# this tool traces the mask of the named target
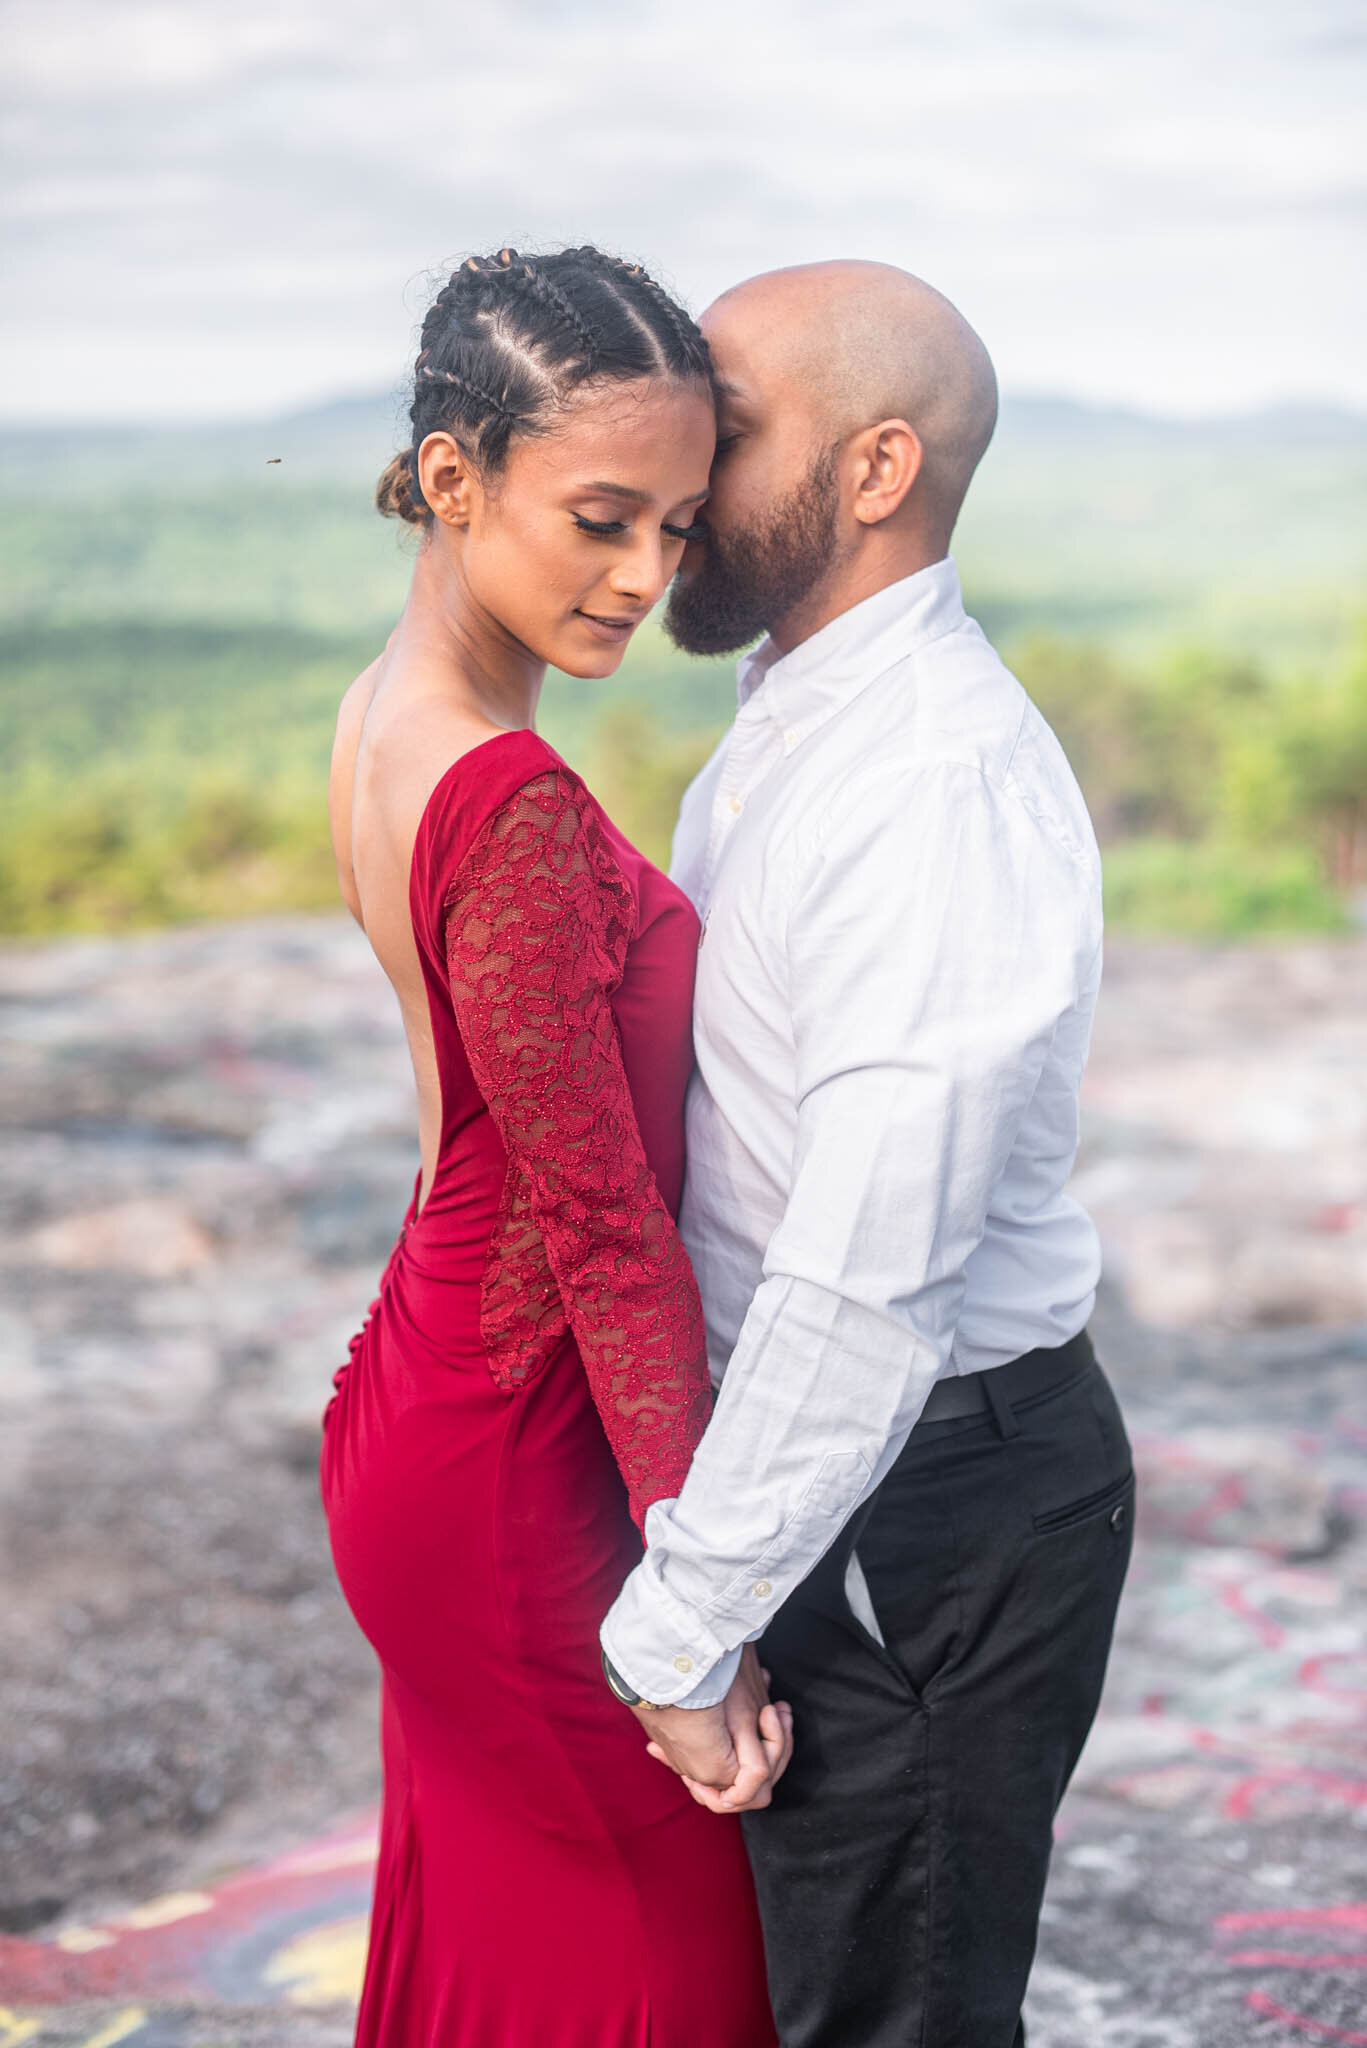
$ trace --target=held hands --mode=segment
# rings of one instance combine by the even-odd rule
[[[632,1709],[651,1738],[647,1753],[679,1774],[695,1800],[715,1813],[732,1814],[766,1807],[792,1753],[792,1711],[787,1702],[769,1702],[766,1672],[762,1672],[753,1643],[745,1645],[736,1677],[724,1700],[716,1707],[696,1709],[681,1707]]]

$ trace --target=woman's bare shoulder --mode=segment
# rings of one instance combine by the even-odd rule
[[[334,764],[354,762],[362,727],[375,694],[383,656],[378,656],[353,681],[342,697],[337,714],[333,752]]]
[[[420,818],[436,787],[462,759],[490,740],[505,735],[505,729],[439,694],[414,692],[405,699],[383,697],[366,718],[363,749],[356,770],[367,808],[402,843],[410,846]]]
[[[361,908],[352,861],[352,807],[357,756],[366,715],[373,699],[382,657],[378,657],[353,682],[342,697],[337,717],[329,777],[328,804],[331,835],[342,899],[360,922]]]

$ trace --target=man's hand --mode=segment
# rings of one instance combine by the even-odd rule
[[[648,1753],[689,1782],[695,1782],[719,1792],[735,1783],[740,1764],[726,1716],[725,1701],[715,1706],[695,1709],[680,1707],[638,1707],[631,1709],[649,1736]]]
[[[705,1709],[672,1708],[635,1710],[651,1737],[648,1753],[680,1774],[695,1800],[718,1814],[757,1810],[769,1804],[773,1788],[792,1755],[792,1712],[787,1702],[771,1703],[753,1644],[747,1644],[730,1690],[721,1705]]]

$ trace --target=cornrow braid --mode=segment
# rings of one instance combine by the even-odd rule
[[[710,365],[705,342],[696,324],[686,312],[642,265],[617,257],[607,256],[602,259],[621,279],[632,311],[639,317],[646,316],[647,302],[655,317],[648,323],[662,322],[672,337],[681,357],[697,360],[702,374],[710,374]]]
[[[597,354],[597,340],[590,324],[564,291],[550,278],[525,261],[518,281],[539,300],[573,332],[583,353],[586,364],[592,364]]]
[[[505,249],[496,257],[471,256],[455,270],[433,300],[424,321],[423,332],[424,342],[430,329],[436,339],[449,322],[475,306],[479,296],[477,285],[505,280],[512,275],[512,262],[515,252]]]
[[[513,427],[518,424],[521,415],[498,398],[493,391],[450,369],[440,369],[428,364],[422,364],[417,373],[423,380],[438,381],[460,392],[473,407]]]
[[[514,436],[547,432],[576,390],[591,381],[660,378],[710,387],[711,369],[706,343],[690,317],[641,267],[587,245],[535,257],[506,246],[492,255],[470,255],[446,278],[424,317],[413,380],[410,447],[387,468],[376,499],[382,511],[421,525],[432,521],[418,482],[420,447],[433,431],[451,432],[487,475],[499,471]]]
[[[700,331],[692,319],[657,280],[643,272],[640,276],[641,288],[649,295],[659,311],[661,317],[673,333],[682,352],[689,353],[696,351],[705,355],[706,346]]]
[[[434,308],[448,313],[454,301],[469,290],[467,279],[477,277],[495,282],[508,291],[524,291],[540,301],[550,317],[562,323],[575,336],[587,364],[596,356],[597,344],[592,327],[572,301],[535,262],[509,247],[488,258],[472,256],[460,267],[438,297]]]

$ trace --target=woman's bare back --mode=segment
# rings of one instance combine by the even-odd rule
[[[341,895],[365,933],[398,998],[415,1076],[422,1166],[419,1208],[432,1182],[440,1139],[441,1103],[426,990],[412,929],[408,892],[413,848],[419,824],[434,788],[456,760],[503,729],[452,703],[449,690],[408,668],[388,649],[349,688],[339,710],[329,781],[329,815]]]

